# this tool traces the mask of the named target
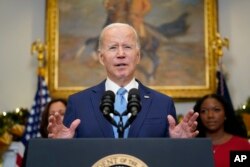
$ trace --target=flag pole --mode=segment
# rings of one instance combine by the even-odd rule
[[[222,38],[220,34],[217,32],[216,35],[215,39],[212,43],[212,47],[215,53],[215,56],[216,54],[218,58],[221,58],[223,55],[223,49],[225,46],[228,50],[229,48],[229,39],[227,38]]]
[[[218,33],[217,32],[215,41],[213,43],[213,48],[218,59],[217,74],[216,73],[218,82],[216,93],[224,97],[228,102],[233,111],[234,109],[234,108],[230,94],[228,87],[226,83],[226,79],[225,75],[223,71],[223,64],[222,59],[223,53],[223,49],[225,46],[228,50],[229,48],[229,40],[226,38],[221,38],[220,34]]]
[[[46,83],[44,79],[45,76],[46,78],[46,73],[47,71],[45,67],[47,67],[46,64],[45,56],[46,48],[47,48],[45,44],[44,44],[38,39],[32,43],[31,50],[31,55],[36,55],[37,57],[38,62],[37,77],[37,89],[35,94],[33,103],[30,110],[26,125],[25,133],[23,134],[22,141],[25,146],[27,145],[29,139],[33,138],[40,137],[40,130],[39,132],[40,127],[41,115],[47,105],[51,99],[49,91]]]
[[[45,77],[46,71],[46,60],[45,55],[47,48],[46,44],[43,43],[39,40],[41,39],[38,39],[32,43],[31,48],[31,55],[34,56],[32,55],[37,55],[38,65],[37,74],[40,76]]]
[[[222,90],[221,94],[224,95],[223,90],[224,81],[224,77],[222,76],[224,76],[222,64],[222,57],[224,53],[223,54],[223,49],[225,46],[228,50],[229,48],[229,39],[227,38],[222,38],[220,34],[217,31],[215,39],[212,43],[212,47],[217,59],[216,62],[217,60],[217,70],[216,75],[220,75],[216,77],[219,79],[217,80],[219,80],[217,86],[218,84],[217,89],[220,88]]]

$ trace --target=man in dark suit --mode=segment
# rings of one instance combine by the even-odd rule
[[[68,104],[63,123],[58,114],[51,116],[50,115],[48,129],[50,138],[97,137],[115,138],[115,129],[107,119],[106,120],[99,108],[104,91],[111,90],[116,93],[121,87],[124,88],[128,91],[133,88],[139,89],[139,91],[141,102],[141,109],[136,118],[129,127],[128,136],[125,137],[163,137],[184,138],[193,137],[198,134],[196,121],[198,114],[191,111],[188,112],[180,123],[176,126],[176,113],[173,101],[170,97],[160,93],[145,86],[137,80],[136,80],[134,76],[137,64],[140,62],[140,45],[137,33],[131,25],[120,23],[113,23],[104,28],[100,36],[98,53],[100,62],[105,68],[107,73],[107,77],[104,81],[97,85],[72,95],[68,98]],[[125,93],[126,99],[129,93]]]

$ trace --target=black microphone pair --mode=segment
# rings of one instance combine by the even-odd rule
[[[133,88],[133,89],[130,90],[128,94],[128,100],[127,109],[124,113],[120,114],[120,113],[114,110],[115,95],[113,91],[109,90],[105,92],[102,98],[100,106],[100,109],[104,116],[110,123],[116,127],[119,127],[113,118],[113,115],[117,115],[121,117],[127,115],[129,117],[123,129],[125,129],[133,122],[137,115],[140,111],[141,110],[141,106],[140,97],[138,89]]]

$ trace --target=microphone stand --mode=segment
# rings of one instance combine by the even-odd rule
[[[118,134],[118,138],[124,138],[124,129],[125,131],[123,124],[122,116],[123,115],[119,114],[119,120],[117,128]]]
[[[103,114],[108,121],[114,126],[117,128],[118,136],[118,138],[124,138],[124,132],[126,128],[124,128],[124,126],[122,116],[124,116],[128,114],[124,114],[126,111],[124,113],[122,114],[118,113],[120,112],[115,111],[112,114],[112,115],[120,117],[119,118],[118,124],[113,118],[114,117],[109,115],[111,114],[107,112],[104,112]],[[126,123],[127,125],[127,122]]]
[[[116,116],[119,116],[119,120],[117,124],[116,122],[116,125],[114,125],[117,129],[118,134],[118,138],[123,138],[124,136],[124,129],[125,131],[122,118],[122,114],[118,113],[120,112],[115,111],[113,114]]]
[[[117,125],[116,128],[117,126],[118,138],[124,138],[124,132],[129,126],[126,124],[128,124],[128,119],[125,125],[127,125],[125,128],[125,126],[124,126],[122,117],[128,115],[128,113],[129,112],[125,111],[121,114],[119,112],[115,112],[117,113],[114,115],[119,116],[119,120]]]

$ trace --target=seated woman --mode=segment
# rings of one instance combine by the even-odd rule
[[[219,95],[215,94],[211,94],[205,96],[198,100],[194,107],[194,111],[199,113],[199,116],[197,120],[198,124],[197,130],[199,130],[199,135],[196,137],[207,137],[211,138],[213,148],[215,167],[230,167],[230,151],[250,150],[250,143],[248,142],[246,130],[244,126],[235,115],[234,111],[223,97]]]
[[[48,130],[47,132],[48,120],[49,116],[55,114],[57,112],[61,115],[62,119],[62,121],[66,110],[67,102],[65,99],[54,99],[50,101],[47,105],[43,113],[42,114],[42,118],[40,128],[41,137],[46,138],[48,138]]]

